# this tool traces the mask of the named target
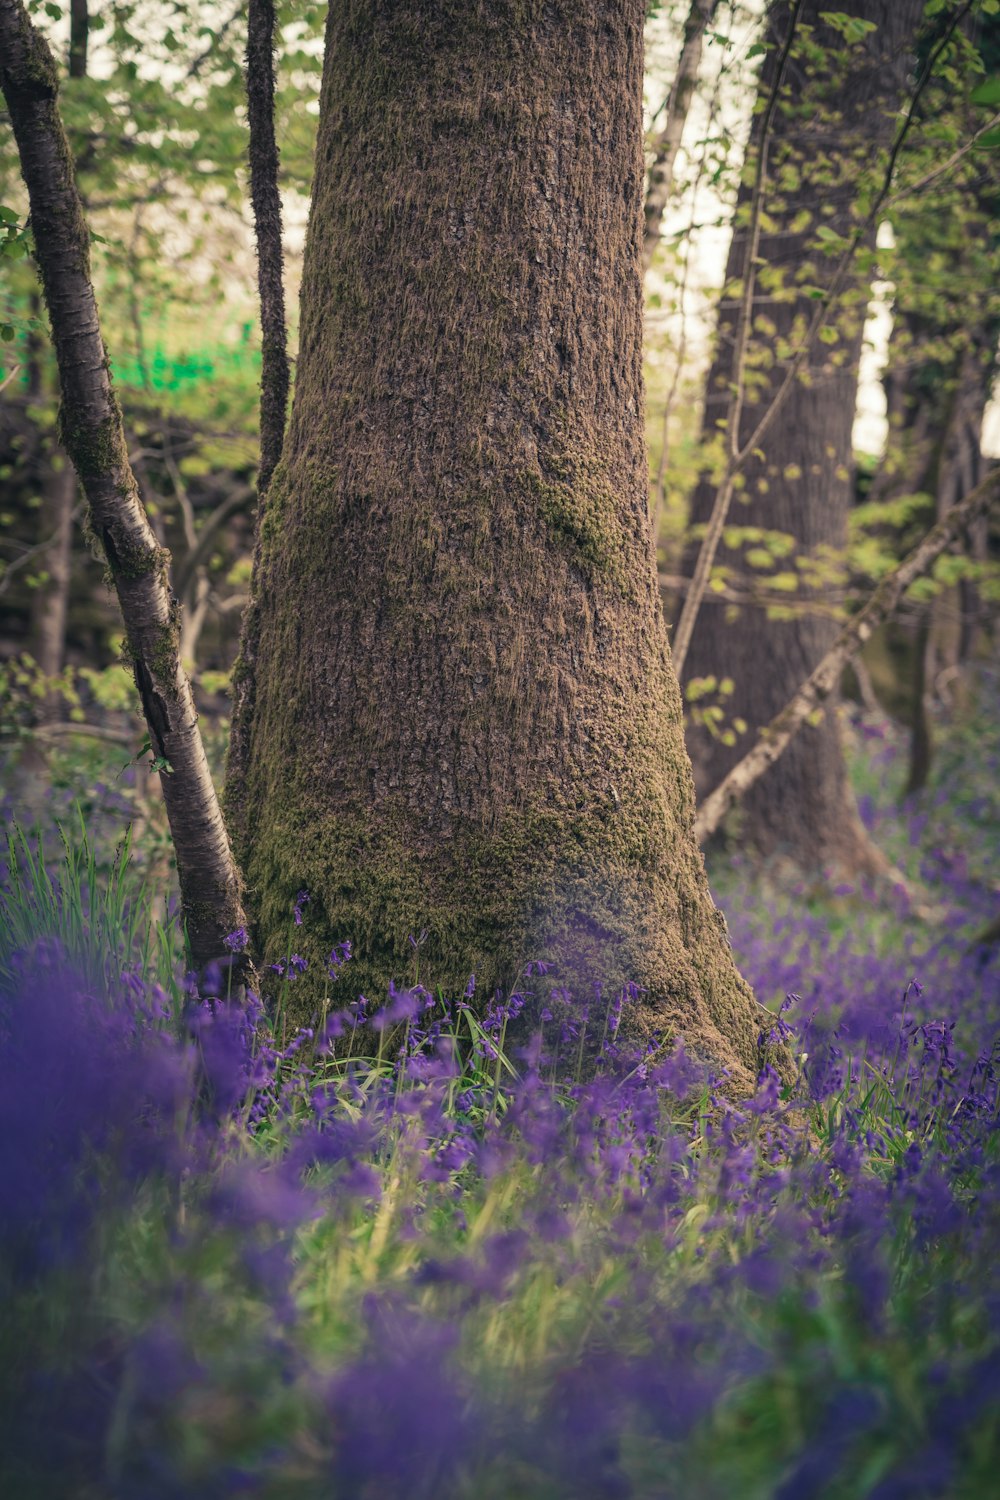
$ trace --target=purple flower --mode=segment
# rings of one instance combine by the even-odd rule
[[[347,939],[335,945],[329,954],[327,961],[329,978],[337,980],[341,968],[352,959],[352,945],[351,940]]]
[[[308,960],[299,953],[292,953],[287,960],[278,960],[269,967],[281,977],[292,981],[308,969]]]
[[[302,910],[310,899],[310,893],[303,889],[297,893],[293,909],[293,918],[296,926],[301,926],[303,922]]]
[[[224,944],[232,953],[239,953],[244,951],[248,945],[249,937],[246,927],[239,927],[224,938]]]

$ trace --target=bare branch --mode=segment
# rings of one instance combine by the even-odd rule
[[[233,516],[246,509],[255,496],[255,489],[247,484],[235,490],[210,513],[198,531],[194,547],[175,570],[174,585],[178,597],[183,600],[186,596],[196,571],[204,564],[208,552],[218,531]]]
[[[12,576],[48,550],[59,540],[61,527],[44,540],[26,549],[22,555],[4,566],[4,570],[0,578],[0,596],[7,592]],[[78,506],[73,510],[69,523],[74,524],[79,520],[82,513],[82,507]]]

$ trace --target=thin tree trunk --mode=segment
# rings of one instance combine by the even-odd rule
[[[238,877],[210,775],[189,684],[178,658],[178,622],[167,579],[168,555],[157,544],[138,496],[101,334],[89,266],[89,244],[68,147],[57,109],[58,73],[51,53],[28,19],[20,0],[0,0],[0,88],[5,96],[29,197],[37,258],[51,324],[62,390],[62,437],[86,493],[94,533],[101,542],[122,610],[129,659],[142,703],[153,754],[166,767],[161,780],[177,861],[182,907],[193,960],[199,969],[225,955],[224,936],[244,924]]]
[[[672,196],[676,160],[697,82],[702,55],[704,35],[718,8],[719,0],[693,0],[683,30],[681,51],[675,76],[664,109],[664,122],[653,143],[653,159],[649,168],[644,208],[643,269],[648,270],[661,237],[663,218]]]
[[[46,584],[37,591],[33,601],[32,618],[33,655],[43,675],[52,680],[62,672],[65,655],[65,641],[71,573],[72,520],[77,488],[76,473],[65,454],[59,452],[60,468],[51,467],[43,487],[42,520],[43,535],[53,535],[53,541],[45,556]],[[71,79],[85,78],[87,71],[89,28],[88,0],[71,0],[68,72]],[[60,718],[62,710],[59,694],[50,689],[40,705],[39,722],[51,725]],[[34,353],[35,368],[29,379],[30,394],[36,399],[41,393],[42,349]]]
[[[936,519],[942,520],[951,508],[975,488],[982,475],[983,466],[980,439],[983,418],[992,383],[993,348],[977,347],[971,331],[968,343],[957,357],[950,381],[939,373],[937,384],[946,388],[952,383],[946,429],[936,454],[934,494]],[[910,761],[905,796],[915,795],[928,784],[934,757],[934,710],[941,697],[942,677],[952,678],[961,670],[963,589],[957,584],[941,590],[928,604],[918,635],[918,662],[911,741]]]
[[[757,1064],[758,1008],[736,970],[692,834],[693,790],[660,610],[648,521],[642,378],[642,0],[535,0],[529,25],[515,0],[481,0],[444,10],[429,0],[402,9],[350,0],[330,8],[313,199],[304,265],[300,349],[292,422],[266,507],[252,584],[256,697],[239,703],[227,798],[266,960],[284,958],[295,892],[312,892],[295,946],[316,963],[334,939],[351,938],[356,956],[342,985],[375,997],[412,973],[413,936],[427,980],[459,995],[474,971],[478,1004],[522,980],[526,960],[553,960],[556,972],[529,987],[566,984],[581,1005],[632,980],[647,991],[630,1010],[634,1033],[685,1036],[691,1049],[747,1085]],[[289,992],[301,1015],[314,1003],[306,976]]]
[[[282,221],[279,187],[279,156],[274,130],[274,9],[272,0],[249,0],[248,12],[247,77],[250,183],[258,251],[258,278],[263,342],[262,348],[259,498],[264,499],[282,450],[290,385],[283,283]]]
[[[258,251],[258,291],[261,311],[262,351],[260,418],[260,458],[254,558],[254,570],[260,566],[260,550],[267,494],[283,450],[290,384],[284,299],[281,203],[278,183],[280,159],[274,129],[274,10],[272,0],[249,0],[246,79],[250,135],[249,152],[251,191]],[[226,780],[242,774],[250,752],[245,737],[255,717],[257,652],[261,626],[256,598],[252,590],[242,622],[240,653],[232,681],[232,713]]]
[[[859,227],[853,213],[860,173],[874,174],[887,193],[889,172],[878,158],[894,136],[894,115],[902,102],[907,61],[923,11],[919,0],[886,7],[882,0],[853,0],[841,9],[879,24],[845,71],[813,73],[793,50],[787,87],[770,131],[772,190],[766,201],[768,227],[760,237],[761,289],[746,320],[723,302],[716,354],[707,385],[704,433],[711,439],[720,416],[732,415],[733,382],[746,393],[726,440],[743,452],[783,390],[781,415],[742,466],[742,487],[729,517],[731,547],[720,546],[715,563],[742,573],[750,569],[763,530],[794,538],[795,556],[828,563],[844,553],[853,463],[851,439],[868,287],[857,271],[846,269],[841,245],[855,243]],[[737,611],[705,610],[697,616],[683,670],[684,681],[730,678],[735,690],[720,705],[730,721],[747,727],[722,736],[694,722],[688,740],[701,793],[718,783],[830,647],[837,634],[836,622],[819,607],[783,621],[764,608],[749,606]],[[777,774],[756,783],[743,802],[743,837],[763,854],[785,853],[803,867],[880,874],[889,866],[863,830],[850,790],[833,705],[792,744]],[[822,339],[813,340],[798,378],[788,387],[786,361],[773,352],[783,344],[794,348],[818,307],[812,291],[839,282],[844,288]],[[774,602],[823,603],[822,575],[811,588],[792,560],[778,560],[760,576],[781,575],[793,592],[775,591]],[[772,11],[760,90],[765,97],[772,84],[790,19],[787,3]],[[834,52],[843,44],[822,16],[821,0],[805,0],[800,20],[810,28],[810,43]],[[692,523],[713,525],[717,506],[716,485],[702,481],[693,500]],[[748,230],[736,228],[727,269],[727,286],[743,284]],[[748,321],[753,331],[743,362],[737,333]],[[750,188],[742,188],[736,222],[750,207]],[[870,218],[864,234],[874,241],[874,222]],[[684,572],[696,573],[693,557]]]
[[[86,76],[88,67],[89,25],[88,0],[70,0],[70,36],[68,68],[70,78],[78,79]]]
[[[752,789],[783,754],[812,715],[837,688],[844,668],[884,622],[889,619],[912,582],[924,575],[961,532],[974,525],[994,502],[1000,487],[1000,467],[987,476],[971,494],[949,512],[880,584],[866,605],[843,630],[829,651],[772,721],[760,731],[755,745],[729,772],[723,781],[701,802],[695,824],[696,837],[702,843],[712,836],[729,810]]]
[[[33,601],[32,616],[33,655],[42,674],[51,681],[59,676],[64,666],[66,628],[71,572],[71,551],[73,520],[77,489],[77,474],[65,455],[61,455],[62,468],[49,470],[43,492],[42,515],[42,534],[54,538],[44,554],[44,569],[48,576],[45,584],[36,591]],[[50,687],[40,706],[39,721],[50,725],[61,716],[61,696]]]

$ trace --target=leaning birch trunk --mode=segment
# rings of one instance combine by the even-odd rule
[[[958,534],[986,512],[1000,485],[1000,468],[994,470],[964,501],[950,510],[881,584],[781,712],[762,731],[755,745],[701,804],[695,822],[695,836],[701,844],[713,834],[730,808],[753,786],[775,762],[808,718],[838,685],[843,669],[884,621],[888,619],[911,584],[925,574]]]
[[[198,971],[225,955],[224,937],[244,924],[239,880],[199,732],[191,688],[178,654],[178,611],[168,585],[169,554],[157,544],[142,505],[132,470],[101,332],[89,264],[89,238],[57,105],[58,73],[49,48],[30,23],[20,0],[0,0],[0,86],[7,104],[29,197],[36,251],[60,374],[62,439],[83,485],[94,533],[101,542],[123,614],[127,653],[141,701],[154,757],[170,767],[161,780],[177,862],[182,911],[193,961]]]

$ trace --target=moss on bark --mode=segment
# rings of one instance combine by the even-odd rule
[[[320,963],[334,941],[351,938],[356,954],[341,983],[374,999],[413,972],[409,934],[426,933],[420,976],[459,993],[475,971],[481,998],[512,983],[528,958],[556,960],[552,978],[586,1002],[594,984],[640,983],[647,992],[631,1014],[635,1034],[683,1034],[690,1047],[747,1084],[757,1063],[758,1007],[736,970],[692,834],[693,790],[659,604],[647,509],[641,365],[642,3],[596,0],[533,4],[531,26],[513,0],[383,6],[355,0],[331,9],[312,212],[304,268],[300,353],[292,423],[262,524],[236,690],[227,800],[266,963],[295,947]],[[288,988],[297,1019],[307,1020],[318,993],[305,981]],[[303,928],[291,928],[291,903],[303,886],[312,893]]]

